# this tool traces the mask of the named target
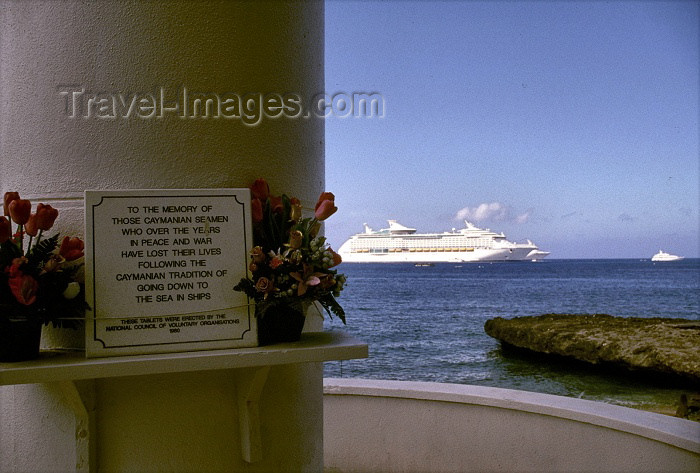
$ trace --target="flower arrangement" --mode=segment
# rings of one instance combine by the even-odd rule
[[[23,320],[38,325],[51,323],[55,326],[76,327],[76,321],[84,316],[85,303],[82,285],[80,281],[84,243],[77,237],[64,237],[60,243],[58,234],[44,239],[44,232],[52,228],[58,215],[58,210],[49,205],[39,203],[33,214],[31,201],[20,198],[18,192],[4,193],[3,214],[0,218],[0,330],[7,330],[9,320]],[[17,226],[13,232],[13,222]]]
[[[325,237],[318,236],[321,223],[337,211],[332,193],[326,192],[321,194],[315,206],[313,217],[302,217],[302,206],[299,199],[285,195],[275,196],[271,194],[268,183],[263,179],[258,179],[251,187],[252,199],[253,241],[254,247],[251,251],[249,268],[251,277],[243,278],[234,289],[243,292],[256,303],[256,315],[260,321],[273,312],[279,312],[282,307],[296,307],[301,311],[314,302],[319,302],[332,318],[334,314],[345,324],[345,313],[336,300],[343,288],[347,278],[334,269],[341,261],[341,257],[327,245]]]

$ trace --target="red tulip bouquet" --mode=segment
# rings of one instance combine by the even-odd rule
[[[260,343],[265,344],[266,331],[271,330],[278,333],[269,341],[293,341],[294,335],[285,336],[285,332],[292,329],[284,325],[286,319],[294,318],[299,320],[298,311],[302,314],[309,305],[318,301],[331,317],[335,315],[345,324],[345,313],[336,300],[343,288],[346,278],[334,269],[341,261],[341,257],[327,245],[325,237],[317,236],[322,222],[336,212],[333,193],[322,192],[314,209],[314,217],[302,217],[302,205],[298,199],[287,195],[275,196],[271,194],[267,182],[263,179],[259,179],[251,186],[252,198],[251,204],[254,238],[249,269],[252,277],[243,278],[234,289],[242,292],[255,301]],[[270,327],[276,319],[283,326]],[[303,323],[303,317],[298,328],[300,334]]]
[[[79,238],[64,237],[59,243],[59,234],[44,239],[44,232],[51,229],[58,215],[58,211],[49,205],[39,203],[33,213],[31,201],[22,199],[17,192],[7,192],[4,196],[3,209],[5,214],[0,217],[0,331],[6,331],[10,326],[9,321],[23,320],[38,325],[51,323],[55,326],[75,327],[84,315],[85,304],[83,286],[79,280],[84,244]]]

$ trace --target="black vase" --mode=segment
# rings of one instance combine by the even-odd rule
[[[0,362],[12,362],[29,360],[37,358],[39,354],[42,329],[42,324],[34,320],[23,318],[13,318],[11,317],[0,320]]]
[[[256,313],[258,328],[258,342],[260,346],[268,345],[278,343],[298,341],[300,339],[305,320],[304,308],[300,304],[270,303],[256,304]]]

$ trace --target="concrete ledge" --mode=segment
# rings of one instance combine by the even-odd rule
[[[28,384],[70,380],[95,379],[128,376],[245,368],[367,357],[368,346],[341,331],[304,333],[298,342],[273,345],[262,347],[199,351],[86,359],[84,353],[48,351],[42,352],[39,359],[24,362],[0,363],[0,385]]]
[[[324,379],[325,442],[326,468],[334,471],[368,471],[365,467],[374,463],[387,471],[700,471],[700,424],[659,414],[591,401],[544,394],[488,387],[434,383],[351,379]],[[363,455],[354,457],[343,452],[363,451]]]

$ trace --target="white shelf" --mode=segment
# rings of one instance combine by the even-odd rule
[[[338,331],[305,333],[299,342],[272,345],[263,347],[199,351],[87,359],[82,352],[42,351],[38,359],[24,362],[0,363],[0,385],[31,384],[70,380],[93,379],[154,374],[258,367],[309,362],[318,362],[364,358],[368,357],[368,346],[348,334]]]

